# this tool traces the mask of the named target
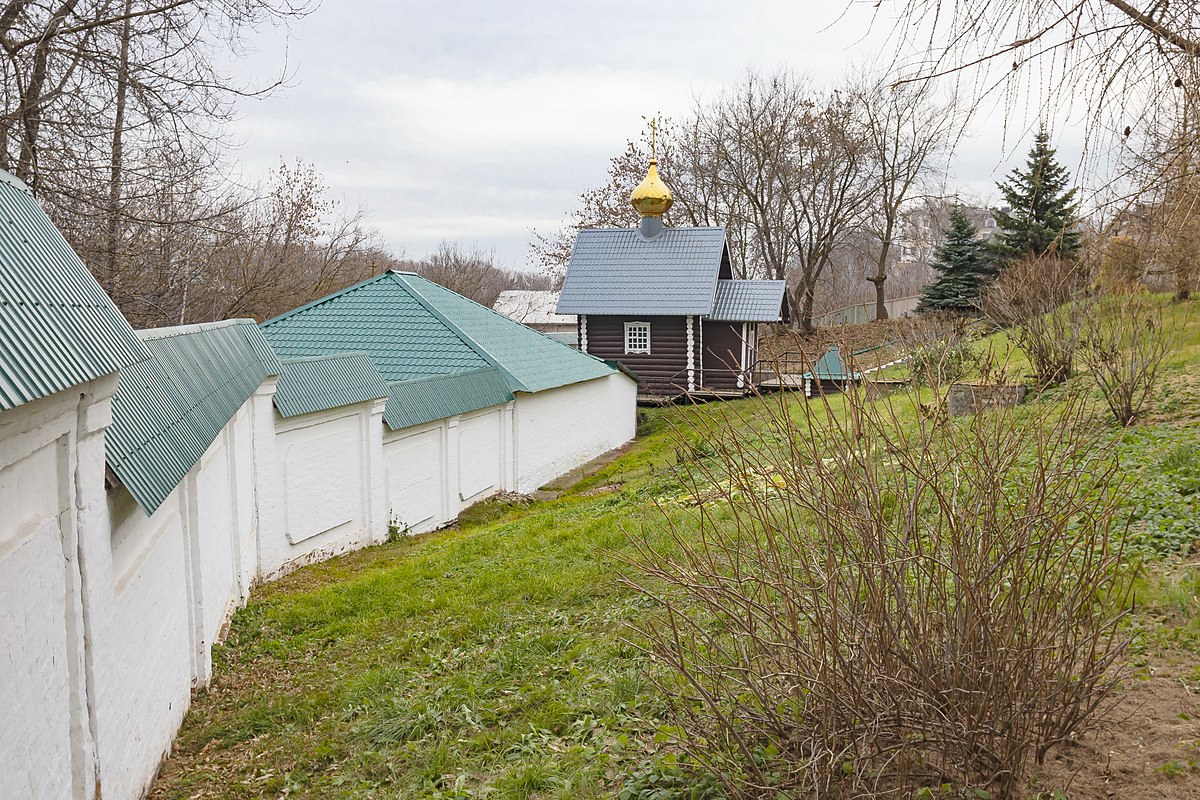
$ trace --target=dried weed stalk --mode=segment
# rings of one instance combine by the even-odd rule
[[[1028,357],[1039,385],[1044,387],[1060,383],[1071,377],[1080,336],[1080,319],[1072,301],[1079,297],[1086,282],[1087,270],[1078,263],[1051,257],[1044,257],[1014,262],[1004,267],[999,276],[983,295],[983,309],[986,317],[995,324],[1009,329],[1013,341]]]
[[[908,359],[914,383],[918,386],[928,387],[938,394],[979,366],[979,357],[973,349],[969,318],[948,312],[929,312],[903,319],[897,325],[897,335]]]
[[[783,394],[697,416],[686,436],[704,441],[703,451],[682,470],[688,491],[664,517],[667,539],[633,537],[639,551],[627,580],[658,603],[661,613],[641,631],[675,715],[681,747],[741,797],[911,797],[923,787],[986,788],[995,797],[1012,797],[1031,761],[1086,730],[1111,697],[1125,644],[1119,624],[1128,606],[1131,571],[1122,568],[1123,529],[1113,515],[1114,460],[1093,436],[1080,404],[996,411],[953,423],[920,421],[902,396],[870,403],[853,393],[807,403]]]
[[[1156,386],[1161,369],[1173,348],[1174,336],[1164,325],[1161,306],[1150,296],[1144,293],[1111,296],[1089,304],[1082,315],[1080,355],[1100,389],[1111,412],[1118,423],[1126,426],[1137,417]]]

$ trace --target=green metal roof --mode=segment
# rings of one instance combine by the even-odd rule
[[[455,331],[432,315],[423,303],[389,272],[263,323],[261,327],[272,348],[284,359],[362,351],[368,353],[385,380],[389,382],[489,367],[489,362],[465,342]]]
[[[146,360],[149,354],[130,326],[20,180],[0,170],[0,410],[6,410]]]
[[[497,368],[486,368],[471,371],[391,383],[389,401],[384,415],[390,429],[398,430],[455,415],[506,403],[513,399],[503,374]]]
[[[282,416],[288,417],[389,397],[389,388],[366,353],[359,352],[297,359],[284,359],[274,399],[274,405]]]
[[[141,331],[137,334],[151,354],[149,360],[123,368],[113,400],[113,421],[106,436],[106,457],[109,465],[147,514],[152,514],[195,465],[235,413],[269,374],[279,374],[282,366],[262,340],[262,335],[253,320],[235,320]]]
[[[614,370],[599,359],[571,348],[426,279],[410,273],[393,273],[395,277],[426,302],[431,311],[455,330],[479,352],[504,372],[513,391],[533,392],[593,379],[612,374]]]
[[[548,337],[413,274],[388,272],[261,324],[264,334],[277,353],[287,359],[359,351],[366,352],[390,388],[386,419],[392,429],[442,418],[511,400],[513,391],[533,392],[612,374],[613,368],[592,357],[558,343]],[[410,389],[399,389],[396,384],[426,378],[484,371],[497,369],[505,382],[503,396],[492,380],[478,375],[460,382],[433,382]],[[406,403],[417,404],[410,411]]]
[[[859,380],[863,375],[859,372],[850,372],[837,347],[833,347],[823,354],[812,371],[804,374],[805,378],[824,380]]]

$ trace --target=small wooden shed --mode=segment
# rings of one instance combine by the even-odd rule
[[[735,280],[724,227],[664,227],[661,216],[670,205],[670,193],[658,178],[653,160],[645,182],[633,193],[633,206],[643,215],[637,228],[584,229],[578,233],[557,306],[557,313],[578,315],[578,349],[602,359],[618,361],[639,377],[639,395],[645,399],[669,400],[682,396],[737,396],[751,392],[756,385],[760,326],[788,320],[784,280]]]

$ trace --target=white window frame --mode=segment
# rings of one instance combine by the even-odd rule
[[[624,350],[625,354],[651,354],[651,334],[649,322],[635,321],[629,321],[624,323]],[[631,333],[639,334],[644,330],[644,347],[631,347]]]

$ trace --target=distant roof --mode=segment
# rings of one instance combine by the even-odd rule
[[[636,228],[583,229],[579,231],[569,262],[557,309],[562,314],[706,315],[711,311],[722,260],[726,257],[725,232],[722,227],[680,227],[665,229],[652,239],[645,239]]]
[[[150,359],[122,369],[112,407],[113,421],[106,434],[106,461],[145,512],[151,515],[198,461],[240,407],[269,375],[280,373],[282,366],[266,345],[254,320],[234,320],[140,331],[136,333],[149,352]]]
[[[860,380],[863,374],[859,372],[851,372],[848,368],[837,347],[832,347],[820,358],[812,371],[804,373],[803,377],[820,380]]]
[[[285,359],[357,351],[366,352],[390,388],[387,416],[390,428],[415,417],[401,408],[403,393],[398,393],[395,383],[496,368],[504,381],[507,401],[515,391],[534,392],[613,374],[612,368],[592,357],[555,342],[548,337],[412,273],[388,272],[261,324],[271,346]],[[464,402],[447,395],[441,406],[415,415],[440,414],[429,419],[439,419],[474,409],[461,407]],[[462,394],[493,406],[500,395],[493,388],[481,389],[483,379],[476,377],[473,391]]]
[[[391,393],[384,417],[390,429],[397,430],[463,413],[506,403],[514,398],[500,369],[490,368],[392,383],[389,387]]]
[[[0,344],[0,410],[7,410],[146,360],[150,355],[120,312],[21,182],[0,170]]]
[[[501,292],[493,306],[495,311],[509,318],[527,325],[548,325],[552,324],[567,325],[574,325],[578,318],[573,314],[559,314],[554,311],[558,302],[559,293],[555,291],[509,290]]]
[[[723,280],[718,281],[712,310],[708,317],[714,320],[757,322],[777,322],[781,320],[786,282],[781,280]]]
[[[283,360],[282,368],[274,397],[274,406],[284,418],[389,397],[389,388],[366,353],[359,352]]]

